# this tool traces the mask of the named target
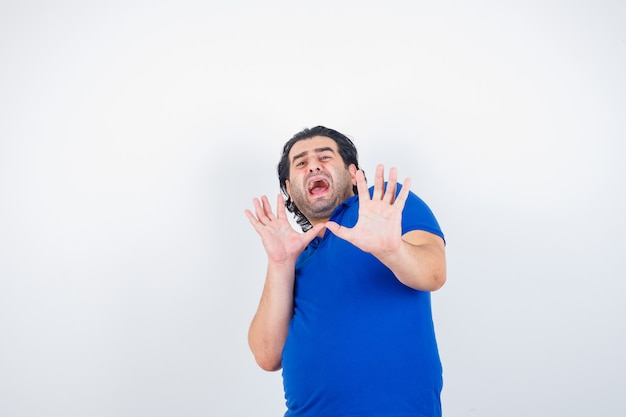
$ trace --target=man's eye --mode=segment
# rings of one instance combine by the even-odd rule
[[[330,159],[330,156],[328,155],[324,155],[320,157],[320,160],[326,160]]]
[[[300,167],[304,165],[304,163],[305,162],[301,161],[296,163],[296,167]]]

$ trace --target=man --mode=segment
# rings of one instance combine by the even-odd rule
[[[359,169],[356,149],[350,139],[334,130],[319,126],[298,133],[285,144],[278,168],[280,186],[288,201],[279,194],[275,213],[266,196],[253,200],[254,212],[246,209],[245,214],[261,238],[268,257],[268,268],[261,300],[249,330],[249,344],[259,367],[269,371],[282,369],[287,411],[286,416],[347,417],[365,416],[375,417],[441,416],[440,397],[442,374],[431,314],[430,292],[439,289],[446,280],[444,238],[435,218],[425,203],[409,190],[410,179],[398,186],[396,169],[392,167],[385,185],[383,165],[377,166],[373,187],[368,190],[364,173]],[[303,233],[292,230],[284,207],[294,213]]]

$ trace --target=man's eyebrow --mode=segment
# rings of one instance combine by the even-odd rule
[[[326,151],[330,151],[334,154],[335,152],[333,148],[329,147],[323,147],[314,149],[315,154],[316,153],[321,153]],[[304,151],[292,157],[292,163],[296,161],[296,160],[305,156],[309,153],[308,151]]]

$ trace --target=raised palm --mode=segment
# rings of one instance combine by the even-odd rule
[[[356,225],[351,228],[345,227],[333,222],[327,222],[326,227],[337,236],[352,243],[357,247],[376,256],[380,256],[393,251],[400,247],[402,231],[401,229],[402,213],[410,188],[410,179],[406,179],[397,197],[396,198],[397,180],[397,171],[394,167],[390,169],[388,183],[386,189],[384,183],[384,165],[378,165],[376,170],[373,194],[371,198],[363,171],[358,171],[356,175],[359,203],[358,219]]]
[[[283,196],[278,194],[276,214],[272,211],[270,203],[266,196],[262,196],[261,199],[255,198],[253,202],[255,209],[255,213],[245,209],[245,213],[252,225],[260,236],[267,254],[270,261],[281,263],[295,260],[304,249],[325,226],[320,223],[304,233],[300,233],[294,230],[287,218]]]

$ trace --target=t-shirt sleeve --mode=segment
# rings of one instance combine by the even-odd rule
[[[444,235],[432,211],[424,201],[410,190],[403,212],[402,223],[402,233],[404,234],[410,231],[417,230],[423,230],[439,236],[445,241]],[[398,185],[397,191],[399,192],[402,185]]]

